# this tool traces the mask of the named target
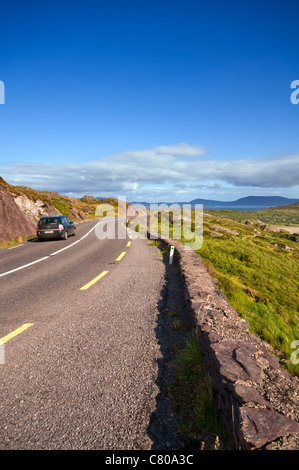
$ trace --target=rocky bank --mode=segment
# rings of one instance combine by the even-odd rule
[[[50,216],[64,214],[76,221],[87,219],[94,213],[99,201],[91,196],[84,196],[81,200],[60,195],[56,193],[37,191],[27,187],[15,186],[8,184],[4,179],[0,177],[0,244],[11,241],[20,237],[28,237],[35,233],[37,223],[40,217],[49,215]]]

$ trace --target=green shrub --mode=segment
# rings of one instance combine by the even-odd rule
[[[171,364],[175,373],[175,383],[171,388],[171,394],[175,400],[178,408],[184,417],[183,423],[181,427],[181,433],[183,440],[187,445],[194,440],[197,441],[197,445],[201,444],[201,448],[208,448],[205,442],[207,435],[210,441],[212,435],[214,438],[214,443],[209,442],[209,450],[214,449],[218,449],[220,444],[223,449],[234,449],[233,437],[228,434],[223,417],[218,407],[214,394],[213,389],[204,372],[203,363],[200,344],[195,334],[192,332],[183,349],[179,351],[176,357]]]

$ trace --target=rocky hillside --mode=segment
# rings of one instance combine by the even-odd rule
[[[14,240],[23,237],[27,237],[35,234],[36,225],[39,218],[45,215],[57,215],[61,214],[68,215],[72,220],[77,221],[92,218],[99,203],[97,199],[90,196],[85,196],[80,199],[66,197],[56,193],[44,191],[38,191],[28,187],[14,186],[7,183],[4,179],[0,177],[0,244]]]

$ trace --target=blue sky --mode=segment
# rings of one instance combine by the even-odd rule
[[[1,3],[1,28],[0,80],[5,83],[5,104],[0,106],[0,175],[9,182],[80,197],[85,194],[100,196],[126,196],[128,200],[173,201],[188,201],[198,197],[222,200],[232,200],[248,195],[278,195],[299,198],[299,106],[291,103],[291,82],[299,79],[299,5],[297,0],[277,1],[156,1],[75,1],[29,1]]]

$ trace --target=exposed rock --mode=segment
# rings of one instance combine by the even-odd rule
[[[35,223],[27,218],[18,205],[16,204],[14,196],[11,194],[4,188],[0,186],[0,243],[15,239],[19,237],[24,237],[32,235],[35,229]]]
[[[55,207],[48,204],[39,199],[35,201],[30,200],[27,196],[18,196],[14,198],[16,203],[21,210],[29,221],[33,223],[35,227],[37,221],[40,217],[45,216],[60,215],[60,213]]]
[[[58,193],[32,190],[30,187],[14,186],[7,183],[4,179],[0,177],[0,243],[8,242],[21,237],[28,237],[35,234],[36,225],[41,216],[46,216],[61,215],[60,208],[64,208],[68,213],[63,213],[76,221],[87,219],[90,215],[94,213],[96,206],[99,202],[97,199],[90,196],[84,196],[81,201],[77,199],[59,195]]]
[[[238,232],[234,230],[231,230],[225,227],[217,225],[211,224],[208,225],[216,232],[224,232],[231,235],[238,235]]]
[[[283,228],[283,227],[276,226],[272,226],[268,225],[263,222],[259,220],[242,220],[241,223],[245,225],[251,226],[255,226],[261,230],[263,231],[267,231],[278,232],[284,229]]]
[[[213,231],[207,230],[207,231],[209,234],[209,236],[214,238],[217,237],[222,237],[223,235],[224,234],[217,231]]]
[[[271,442],[280,437],[289,435],[299,433],[299,424],[284,416],[272,410],[266,409],[252,408],[244,406],[240,408],[240,423],[242,430],[242,439],[244,440],[245,446],[256,448],[260,448],[269,442]]]
[[[92,196],[86,195],[82,197],[81,200],[83,202],[93,202],[97,203],[99,202],[97,198],[96,198]]]

